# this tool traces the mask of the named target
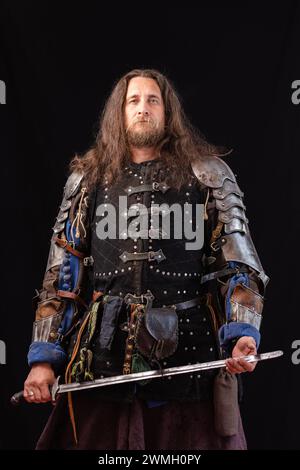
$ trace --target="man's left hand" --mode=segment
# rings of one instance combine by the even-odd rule
[[[240,338],[239,338],[232,352],[232,357],[226,361],[226,367],[229,372],[233,374],[238,374],[244,372],[251,372],[256,368],[256,363],[250,363],[242,359],[237,358],[241,356],[256,355],[257,354],[256,343],[253,337],[245,336]]]

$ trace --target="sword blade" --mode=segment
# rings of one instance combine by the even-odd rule
[[[136,382],[142,380],[159,378],[187,373],[191,373],[199,371],[225,367],[226,365],[226,360],[216,360],[218,361],[213,361],[189,365],[175,367],[157,370],[153,370],[144,372],[134,373],[124,375],[120,375],[78,383],[64,384],[55,387],[55,394],[60,394],[69,392],[95,388],[131,382]],[[256,362],[276,358],[283,355],[283,351],[279,350],[255,355],[241,356],[240,358],[244,359],[248,362]]]

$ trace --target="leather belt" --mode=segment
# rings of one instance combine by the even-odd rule
[[[187,301],[169,305],[165,306],[168,307],[172,307],[176,309],[177,310],[183,310],[191,308],[198,305],[203,302],[203,296],[198,296],[194,298]],[[132,294],[127,294],[124,299],[127,304],[142,304],[149,301],[154,299],[153,295],[150,294],[152,293],[146,293],[148,294],[143,294],[139,296],[136,296]],[[160,307],[155,307],[158,308]]]

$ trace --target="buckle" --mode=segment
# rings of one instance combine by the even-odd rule
[[[142,300],[142,296],[136,296],[135,294],[127,293],[124,298],[124,302],[128,305],[129,304],[136,304],[143,303]]]
[[[213,251],[216,252],[220,249],[220,246],[216,241],[212,243],[211,244],[210,246]]]
[[[156,260],[156,253],[153,251],[149,251],[148,254],[148,261],[151,262]]]
[[[127,293],[124,298],[124,302],[128,305],[129,304],[145,304],[147,308],[151,306],[154,299],[154,295],[152,294],[150,290],[146,292],[148,293],[142,294],[139,296],[134,295],[136,294]]]
[[[154,299],[154,296],[150,290],[148,290],[146,294],[142,294],[142,296],[141,296],[144,303],[144,298],[146,301],[146,307],[151,307],[152,303]]]
[[[83,262],[84,266],[89,267],[87,266],[92,266],[94,264],[94,260],[92,256],[88,256],[90,257],[85,257],[83,260]]]
[[[153,182],[152,185],[153,190],[155,191],[159,191],[160,187],[160,183],[158,182]]]
[[[223,237],[222,237],[218,239],[217,240],[210,244],[211,249],[215,252],[217,252],[220,248],[220,247],[226,243],[226,239]]]

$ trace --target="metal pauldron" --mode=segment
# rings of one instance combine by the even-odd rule
[[[193,164],[192,167],[195,175],[202,184],[212,189],[212,193],[218,213],[218,221],[223,224],[223,233],[219,239],[214,243],[213,250],[217,251],[221,248],[222,254],[225,262],[235,261],[246,265],[252,268],[256,271],[265,288],[269,280],[264,271],[252,240],[247,223],[248,221],[245,211],[246,208],[242,199],[244,195],[237,183],[235,175],[227,164],[221,159],[217,157],[205,157]]]
[[[66,220],[68,219],[70,207],[71,207],[72,203],[71,199],[76,195],[79,189],[83,176],[84,175],[79,173],[73,172],[69,177],[64,188],[63,198],[58,215],[56,219],[56,222],[53,228],[53,235],[51,239],[51,243],[50,250],[47,263],[46,271],[59,264],[61,264],[64,254],[64,249],[56,244],[55,239],[65,228]]]

